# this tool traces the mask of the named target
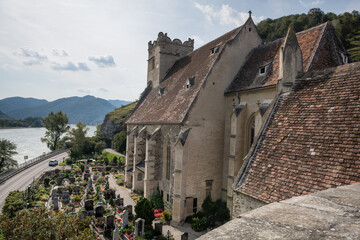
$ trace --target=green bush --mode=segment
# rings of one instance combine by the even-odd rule
[[[73,164],[73,160],[70,158],[68,158],[65,160],[66,164],[66,165],[70,165]]]
[[[106,166],[106,171],[109,171],[113,168],[111,166]]]
[[[207,226],[207,219],[208,218],[204,217],[200,219],[198,218],[193,218],[192,221],[193,223],[191,224],[191,228],[196,231],[197,231],[197,232],[206,230]]]
[[[144,237],[145,239],[149,239],[149,240],[153,239],[155,235],[155,231],[152,229],[150,230],[145,231]]]
[[[155,219],[153,211],[153,207],[151,201],[148,200],[148,199],[141,197],[137,202],[135,206],[136,218],[141,218],[145,220],[145,224],[147,225],[151,225],[153,220]]]
[[[162,197],[161,198],[160,194],[154,194],[156,195],[152,195],[149,199],[151,202],[153,206],[153,210],[160,208],[164,209],[162,208],[164,208],[164,203]]]
[[[11,218],[15,217],[16,213],[20,210],[24,209],[25,208],[25,204],[23,201],[23,194],[24,193],[17,190],[9,193],[5,200],[5,202],[2,210],[3,214],[10,218]]]
[[[56,184],[56,181],[55,180],[51,180],[49,183],[52,185]]]
[[[119,186],[123,186],[124,184],[124,180],[117,179],[116,182]]]

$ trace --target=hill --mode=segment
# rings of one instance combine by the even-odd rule
[[[337,15],[330,12],[325,14],[320,8],[313,8],[306,14],[298,14],[290,15],[274,19],[269,18],[258,23],[257,28],[260,35],[265,43],[272,41],[285,36],[289,26],[292,24],[296,32],[302,31],[328,21],[331,21],[339,37],[350,55],[351,61],[360,61],[360,13],[357,11],[347,12]]]
[[[114,110],[116,107],[104,99],[91,96],[85,96],[83,97],[75,97],[63,98],[50,102],[43,100],[22,98],[18,97],[14,98],[7,98],[0,101],[0,110],[10,117],[17,119],[23,119],[29,117],[45,117],[51,112],[63,111],[69,118],[69,123],[76,123],[81,121],[87,124],[97,124],[102,123],[106,114]],[[23,107],[20,107],[21,103]]]
[[[124,105],[126,105],[130,103],[131,103],[131,101],[119,100],[107,100],[108,102],[118,108]]]
[[[0,100],[0,109],[3,113],[7,113],[10,111],[18,110],[21,109],[34,107],[46,104],[49,101],[42,99],[29,98],[15,97],[9,97],[11,98],[7,98]]]
[[[0,112],[0,120],[11,119],[11,118],[1,111]]]

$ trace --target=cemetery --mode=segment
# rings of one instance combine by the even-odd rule
[[[105,165],[103,161],[91,160],[79,160],[69,168],[57,169],[45,172],[22,192],[17,191],[19,202],[22,202],[17,210],[26,209],[30,211],[40,211],[47,214],[53,218],[58,218],[59,215],[74,216],[84,231],[88,231],[86,239],[125,239],[129,240],[134,239],[173,239],[170,232],[162,237],[162,226],[171,220],[171,212],[167,209],[168,214],[164,214],[164,207],[163,203],[154,197],[156,206],[149,200],[145,198],[139,197],[133,213],[133,206],[124,204],[124,199],[118,194],[117,196],[115,189],[110,187],[109,181],[109,177],[114,176],[118,185],[121,185],[124,178],[122,169],[117,166]],[[5,206],[3,212],[7,213],[7,207]],[[186,234],[181,239],[187,239]],[[13,211],[13,218],[17,211]]]

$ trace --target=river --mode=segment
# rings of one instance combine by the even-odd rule
[[[9,140],[17,145],[17,150],[18,154],[14,155],[13,158],[18,161],[19,164],[25,162],[24,157],[27,156],[28,160],[32,159],[41,155],[45,152],[45,153],[50,152],[45,143],[41,142],[41,137],[45,136],[46,128],[12,128],[10,129],[0,129],[0,139],[5,139]],[[89,128],[87,136],[93,136],[96,130],[96,126],[86,126]],[[75,127],[75,125],[70,125],[71,127]]]

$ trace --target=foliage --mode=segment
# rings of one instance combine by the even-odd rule
[[[162,214],[161,220],[164,222],[170,222],[172,219],[172,214],[170,210],[167,210],[163,211],[163,216]]]
[[[57,149],[63,142],[61,138],[62,135],[68,131],[70,127],[68,124],[68,117],[60,111],[55,114],[52,112],[47,116],[44,118],[45,122],[46,122],[44,126],[47,130],[45,134],[45,137],[41,138],[41,141],[46,143],[49,149],[53,151]]]
[[[153,220],[154,220],[153,207],[151,201],[145,198],[141,197],[135,206],[136,218],[141,218],[145,220],[145,224],[147,225],[151,225]]]
[[[17,166],[17,161],[12,158],[13,155],[17,154],[16,149],[16,145],[12,142],[6,139],[0,139],[0,172],[1,172],[6,168]]]
[[[2,210],[3,214],[9,218],[13,218],[19,210],[21,210],[25,208],[25,205],[23,199],[23,193],[17,190],[9,193],[5,200],[5,202]]]
[[[347,12],[337,15],[330,12],[325,14],[320,8],[314,8],[309,10],[308,14],[298,14],[285,16],[277,19],[271,19],[269,18],[258,23],[257,29],[261,37],[265,43],[272,41],[285,36],[288,28],[291,24],[296,32],[308,29],[312,27],[327,21],[331,21],[339,37],[348,51],[353,61],[360,61],[360,15],[358,11]]]
[[[151,202],[153,206],[153,210],[155,209],[164,208],[164,203],[162,197],[161,198],[160,194],[156,194],[152,195],[149,199]]]
[[[119,186],[123,186],[124,184],[124,180],[118,179],[117,178],[116,182]]]
[[[197,232],[206,230],[207,226],[207,219],[208,218],[204,217],[200,219],[198,218],[193,218],[192,222],[191,227],[193,230],[197,231]]]
[[[135,107],[137,103],[138,102],[132,102],[132,103],[125,105],[122,106],[107,114],[110,118],[110,120],[118,122],[124,122],[126,119],[128,117]]]
[[[86,153],[88,153],[87,149],[88,147],[88,142],[86,138],[86,134],[88,130],[85,123],[79,122],[76,124],[76,128],[74,128],[70,129],[69,133],[69,137],[71,145],[70,155],[71,157],[76,159],[81,157]]]
[[[116,134],[115,135],[113,139],[111,145],[112,148],[121,153],[125,153],[126,149],[126,139],[127,137],[126,132],[127,131],[123,130]]]
[[[44,120],[40,117],[28,117],[22,120],[18,119],[6,118],[0,118],[0,128],[26,127],[43,127],[44,125]]]
[[[96,142],[94,149],[95,152],[100,154],[106,146],[106,143],[103,141],[98,141],[100,142]]]
[[[5,239],[36,239],[40,240],[55,239],[95,239],[95,235],[93,231],[89,229],[90,219],[81,220],[78,216],[67,215],[60,211],[57,215],[53,215],[50,211],[45,210],[44,207],[36,210],[29,210],[25,209],[18,212],[15,217],[11,218],[5,215],[0,215],[0,227],[2,230]]]

